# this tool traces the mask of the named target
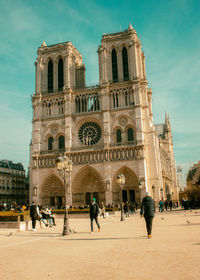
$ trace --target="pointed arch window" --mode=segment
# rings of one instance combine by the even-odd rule
[[[49,137],[48,140],[48,151],[52,151],[53,149],[53,137]]]
[[[112,52],[112,68],[113,82],[118,82],[118,76],[117,61],[117,54],[115,49],[113,49]]]
[[[64,136],[60,136],[59,139],[59,144],[58,142],[59,146],[59,150],[64,149],[65,149],[65,141]]]
[[[63,89],[64,83],[64,77],[63,64],[63,60],[64,59],[60,58],[58,64],[58,89],[59,91]]]
[[[128,63],[128,56],[126,47],[123,47],[122,52],[123,69],[123,74],[124,80],[129,80],[129,76]]]
[[[118,146],[122,141],[121,129],[120,131],[120,129],[117,129],[116,134],[116,140]]]
[[[132,128],[128,128],[127,133],[128,142],[133,142],[134,141],[134,137],[133,130]]]
[[[53,63],[51,59],[48,63],[48,92],[52,92],[53,90]]]

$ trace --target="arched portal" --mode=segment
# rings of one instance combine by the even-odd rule
[[[104,184],[102,179],[100,175],[94,168],[89,166],[85,166],[77,173],[74,179],[72,186],[72,202],[74,206],[88,205],[91,201],[91,200],[94,196],[99,204],[100,203],[103,202],[105,205],[105,193]]]
[[[137,175],[131,169],[126,166],[125,166],[121,168],[116,172],[112,182],[113,190],[112,188],[113,194],[113,203],[116,205],[122,201],[124,202],[128,201],[128,202],[140,204],[141,200],[138,179]],[[125,184],[122,190],[121,191],[120,187],[117,182],[117,176],[121,173],[123,173],[125,177]]]
[[[43,206],[47,206],[55,207],[59,209],[63,206],[65,201],[64,192],[64,186],[62,182],[58,177],[54,175],[49,175],[45,180],[42,186],[40,194],[40,200]]]

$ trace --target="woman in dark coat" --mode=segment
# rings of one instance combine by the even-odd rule
[[[99,231],[100,231],[100,226],[98,220],[99,211],[99,207],[97,203],[96,204],[96,200],[97,199],[93,198],[91,203],[90,206],[90,213],[91,229],[91,234],[93,231],[93,221],[94,219],[96,223]]]
[[[142,202],[141,209],[140,213],[141,217],[144,216],[146,224],[147,231],[148,237],[149,238],[153,237],[152,236],[151,234],[152,230],[152,224],[155,211],[155,203],[151,196],[149,192],[147,192],[145,197],[143,198]]]

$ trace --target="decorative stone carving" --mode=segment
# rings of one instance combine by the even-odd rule
[[[126,125],[128,121],[126,117],[120,117],[118,121],[118,122],[121,126],[125,126]]]
[[[56,134],[58,131],[58,127],[57,126],[53,126],[50,128],[50,132],[53,134]]]
[[[135,112],[134,111],[130,111],[129,114],[131,117],[135,116]]]
[[[42,123],[42,127],[45,128],[47,127],[47,124],[46,123]]]
[[[116,114],[114,113],[113,114],[112,112],[111,117],[113,120],[116,118]]]
[[[109,136],[110,135],[107,129],[104,129],[104,136]]]

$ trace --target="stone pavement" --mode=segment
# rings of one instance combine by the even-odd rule
[[[87,279],[90,280],[111,280],[147,280],[160,279],[165,280],[170,279],[188,280],[199,279],[200,271],[200,209],[191,211],[177,211],[157,213],[153,223],[153,230],[152,239],[147,239],[144,219],[137,213],[128,218],[124,222],[120,222],[120,215],[115,216],[104,219],[100,218],[101,228],[101,232],[97,232],[97,228],[94,226],[96,232],[90,235],[89,230],[90,223],[88,218],[70,218],[70,228],[77,233],[62,237],[63,219],[57,219],[57,226],[52,228],[39,228],[36,233],[31,231],[21,232],[14,230],[0,229],[0,279],[25,280],[40,280],[53,279],[60,280],[64,279],[77,280]]]

